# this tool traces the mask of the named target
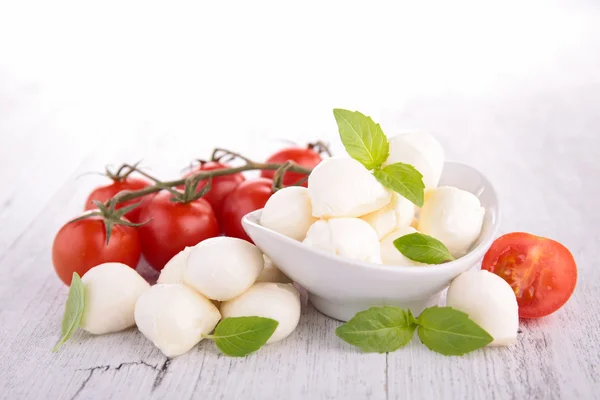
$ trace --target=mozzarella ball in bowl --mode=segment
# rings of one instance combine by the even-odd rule
[[[368,223],[361,219],[357,218],[332,218],[328,220],[317,220],[310,228],[303,243],[310,247],[322,250],[329,253],[353,259],[375,263],[381,263],[380,247],[378,237],[375,231]]]
[[[376,211],[360,217],[374,228],[378,235],[379,239],[381,239],[395,229],[408,226],[411,224],[415,216],[415,205],[404,197],[394,192],[389,204]]]
[[[395,247],[393,242],[400,237],[417,232],[417,230],[409,226],[398,228],[387,235],[380,241],[381,259],[383,264],[401,266],[421,266],[426,264],[424,264],[414,261],[406,257]]]
[[[299,241],[304,239],[309,228],[316,220],[312,215],[312,207],[307,188],[297,186],[282,188],[276,192],[269,198],[262,211],[259,223],[263,226],[267,228]]]
[[[426,191],[424,204],[420,211],[418,230],[441,241],[448,249],[454,258],[458,258],[464,256],[479,236],[482,228],[485,210],[481,205],[479,198],[472,193],[453,187],[446,186]]]
[[[319,218],[346,217],[358,217],[376,211],[390,202],[391,198],[391,192],[381,185],[376,179],[360,162],[348,157],[333,157],[324,160],[314,168],[308,179],[308,189],[312,207],[312,216]]]
[[[105,263],[97,266],[85,273],[81,280],[84,286],[84,310],[81,320],[80,327],[90,333],[97,335],[120,331],[135,325],[134,310],[136,302],[141,295],[151,287],[135,270],[124,264],[118,263]]]
[[[251,316],[256,316],[274,319],[279,323],[276,330],[267,342],[267,344],[277,342],[282,340],[289,336],[295,329],[299,322],[301,311],[301,305],[299,293],[292,284],[284,284],[278,283],[264,282],[254,284],[251,288],[239,296],[226,302],[222,303],[220,308],[223,318]]]
[[[219,310],[211,301],[187,286],[180,284],[158,284],[153,286],[140,297],[135,306],[135,322],[139,330],[164,354],[168,357],[178,356],[188,351],[203,339],[203,335],[209,334],[215,328],[221,317]]]
[[[191,251],[192,247],[186,247],[173,257],[168,262],[161,271],[157,283],[162,284],[167,284],[182,283],[183,279],[183,275],[185,270],[187,266],[188,258]]]
[[[388,165],[400,162],[412,165],[416,169],[423,175],[423,182],[427,188],[436,188],[439,182],[445,161],[444,151],[441,145],[432,135],[422,132],[414,132],[410,133],[400,134],[389,139],[389,149],[390,153],[384,165]]]
[[[453,280],[447,292],[447,306],[451,307],[464,312],[476,323],[489,333],[494,339],[489,346],[498,346],[509,345],[515,342],[519,325],[518,304],[514,292],[509,284],[499,276],[484,270],[471,270],[463,273]]]
[[[242,239],[227,237],[216,237],[207,239],[194,246],[189,254],[187,267],[184,272],[183,283],[191,287],[203,295],[213,300],[224,301],[232,299],[247,290],[256,280],[265,265],[262,253],[256,246]]]

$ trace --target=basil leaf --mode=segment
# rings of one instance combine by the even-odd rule
[[[450,307],[435,307],[426,308],[417,319],[419,326],[418,331],[418,335],[422,343],[427,347],[432,350],[445,355],[461,355],[481,348],[492,342],[493,338],[482,328],[470,319],[467,314]]]
[[[408,344],[412,338],[417,325],[415,319],[410,310],[406,311],[398,307],[384,306],[382,307],[373,307],[358,313],[349,321],[336,329],[336,335],[348,343],[358,347],[365,352],[377,352],[381,353],[394,351]]]
[[[443,243],[432,237],[418,232],[402,236],[393,241],[394,245],[403,255],[411,260],[427,264],[440,264],[445,262],[455,260]]]
[[[424,191],[425,187],[422,174],[411,165],[403,163],[394,163],[383,168],[383,169],[374,171],[373,175],[381,184],[397,193],[401,195],[419,207],[422,207],[424,202]]]
[[[85,288],[78,274],[74,272],[67,299],[65,306],[65,311],[62,322],[62,337],[58,343],[55,346],[52,351],[55,352],[59,349],[62,344],[68,340],[77,329],[79,327],[84,310],[85,302]]]
[[[350,156],[361,163],[369,170],[380,167],[385,161],[389,154],[389,143],[379,124],[375,123],[371,118],[357,111],[353,112],[348,110],[340,109],[334,109],[333,111],[339,130],[341,140],[346,150]]]
[[[278,325],[278,321],[269,318],[257,317],[243,317],[225,318],[218,324],[213,335],[206,336],[212,338],[219,349],[226,355],[236,357],[243,357],[257,350],[265,344],[275,331]]]

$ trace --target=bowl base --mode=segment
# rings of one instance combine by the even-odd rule
[[[382,306],[395,306],[410,310],[416,318],[425,308],[439,304],[441,297],[443,291],[423,301],[413,302],[391,301],[369,302],[363,301],[354,303],[338,302],[318,296],[309,293],[309,300],[318,311],[327,316],[345,322],[349,320],[357,313],[365,310],[371,307]]]

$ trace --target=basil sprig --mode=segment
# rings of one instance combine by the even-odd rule
[[[350,320],[336,329],[336,335],[348,343],[358,347],[365,352],[389,352],[397,350],[410,342],[416,329],[421,341],[425,346],[432,350],[445,355],[461,355],[481,348],[492,342],[493,338],[482,328],[469,318],[467,314],[450,307],[430,307],[426,309],[415,319],[410,311],[396,307],[385,306],[381,307],[373,307],[358,313]]]
[[[338,127],[340,138],[348,154],[365,166],[368,170],[372,170],[373,174],[382,185],[398,193],[421,208],[423,204],[424,194],[424,186],[421,173],[412,166],[404,163],[397,163],[383,167],[389,155],[389,142],[381,127],[369,117],[357,111],[352,111],[341,109],[334,109],[333,111]]]

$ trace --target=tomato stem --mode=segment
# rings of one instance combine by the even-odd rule
[[[175,180],[161,182],[145,173],[141,172],[136,165],[130,165],[126,164],[122,167],[132,169],[153,180],[155,184],[139,190],[122,192],[118,194],[114,197],[115,203],[120,203],[158,192],[164,189],[168,190],[176,186],[185,185],[187,181],[193,182],[194,181],[198,182],[205,179],[213,178],[247,171],[258,170],[278,170],[284,167],[286,172],[287,171],[305,174],[309,174],[313,169],[303,167],[293,162],[289,161],[285,163],[258,163],[236,153],[223,149],[215,149],[213,156],[219,152],[225,152],[221,156],[230,155],[244,160],[246,164],[241,166],[207,171],[197,171],[188,177]]]
[[[330,149],[328,144],[324,142],[319,140],[319,141],[312,142],[307,145],[308,149],[313,150],[319,154],[321,154],[319,155],[325,154],[330,157],[332,156],[332,153]]]

